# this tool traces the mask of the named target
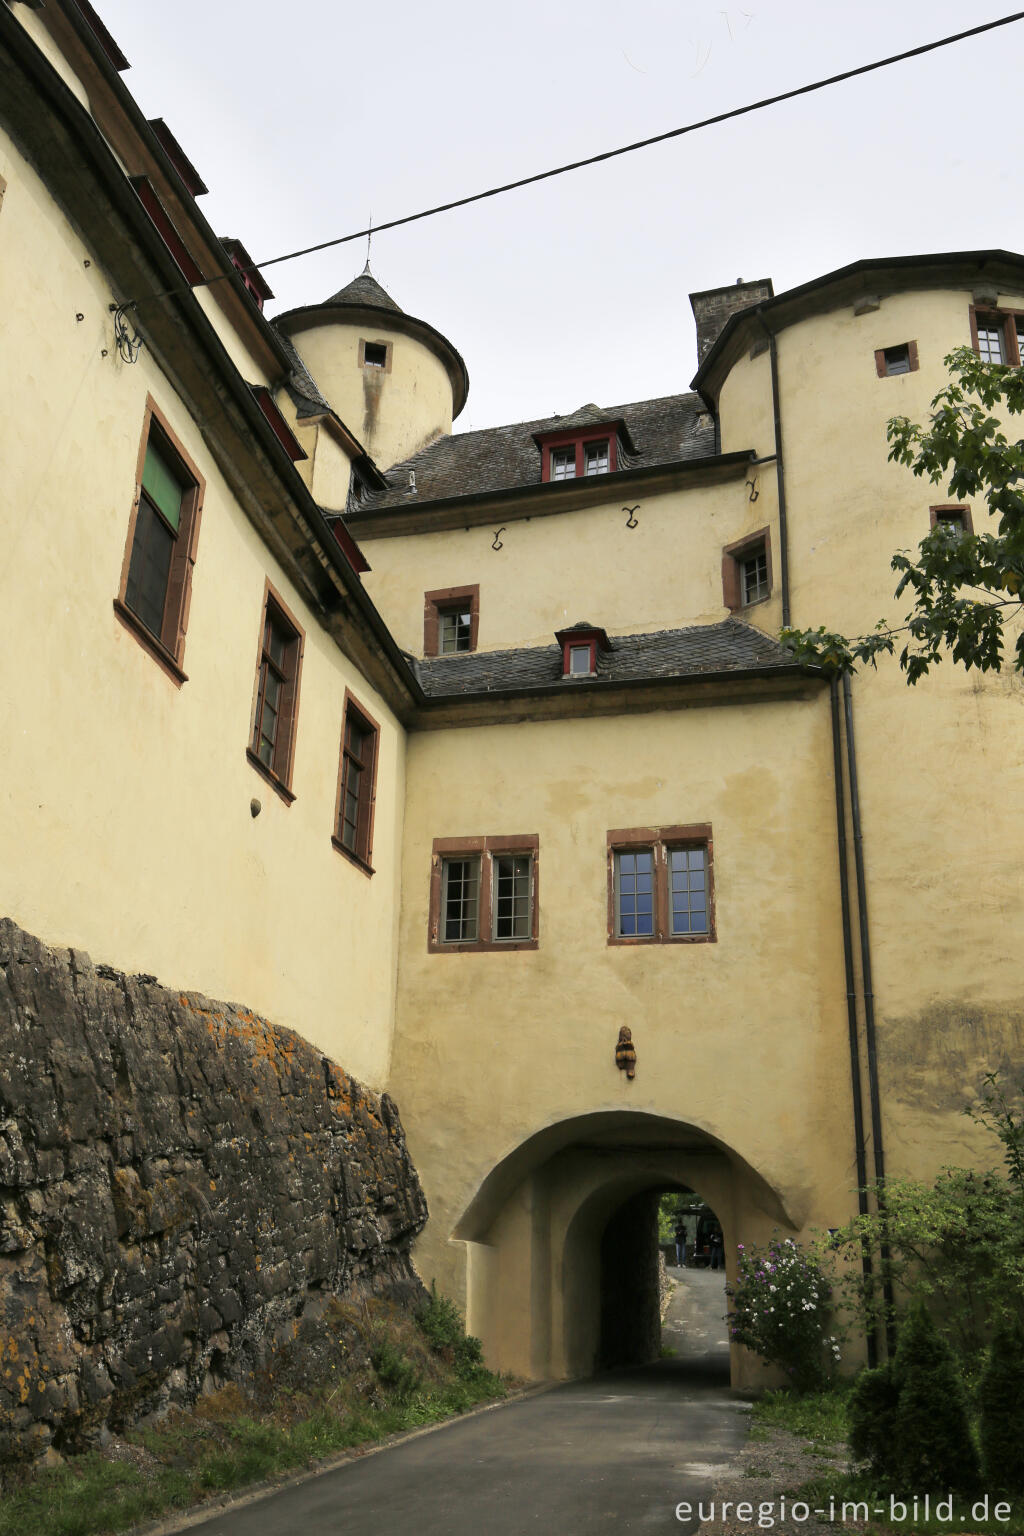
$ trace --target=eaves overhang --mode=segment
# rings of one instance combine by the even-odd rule
[[[228,319],[243,331],[248,331],[257,351],[261,349],[267,354],[268,373],[273,375],[275,365],[282,376],[290,370],[289,359],[269,321],[258,309],[220,239],[197,205],[194,195],[155,129],[139,107],[93,27],[80,11],[75,0],[49,0],[42,15],[71,28],[79,44],[88,53],[89,61],[127,119],[131,131],[150,158],[156,162],[202,241],[217,262],[216,285],[211,291],[216,297],[216,289],[226,287],[232,290],[236,302]],[[184,281],[179,271],[176,275],[178,284]]]
[[[806,701],[816,697],[829,681],[819,669],[796,663],[784,666],[778,665],[619,680],[591,678],[570,689],[563,680],[524,688],[497,688],[471,693],[430,695],[408,721],[410,729],[427,730],[560,719],[592,718],[650,712],[671,708],[693,708],[787,701]]]
[[[883,297],[918,289],[955,288],[970,289],[982,280],[1018,290],[1024,288],[1024,255],[996,248],[980,250],[862,259],[774,296],[730,317],[695,374],[690,387],[712,403],[717,402],[718,393],[730,369],[767,330],[775,334],[804,319],[853,303],[868,291]]]
[[[407,335],[418,341],[434,354],[445,368],[451,385],[453,398],[453,418],[457,418],[465,406],[469,387],[468,369],[461,355],[448,339],[433,326],[400,310],[378,305],[328,302],[294,308],[274,317],[273,323],[292,337],[303,331],[332,324],[363,325]]]
[[[0,95],[4,123],[92,255],[114,297],[143,292],[161,295],[139,309],[136,324],[172,385],[193,410],[208,445],[244,511],[341,648],[357,662],[401,719],[426,700],[412,669],[359,580],[325,518],[194,293],[181,282],[180,271],[91,115],[5,6],[0,6]]]
[[[422,499],[410,488],[408,506],[361,510],[346,516],[346,524],[357,538],[381,538],[486,525],[497,516],[512,521],[567,512],[604,503],[642,491],[653,494],[682,487],[688,488],[716,484],[741,476],[755,456],[754,449],[725,454],[635,467],[603,475],[556,482],[541,482],[430,500]]]

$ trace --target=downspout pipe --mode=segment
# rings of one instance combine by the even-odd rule
[[[886,1213],[885,1190],[885,1164],[878,1067],[870,938],[868,923],[867,900],[854,728],[852,692],[849,675],[844,673],[842,684],[852,831],[853,835],[865,1026],[865,1039],[871,1120],[873,1159],[877,1201],[884,1228]],[[886,1308],[886,1334],[890,1353],[894,1347],[893,1291],[889,1266],[889,1246],[884,1240],[881,1246],[883,1296]]]
[[[867,1174],[859,1033],[857,1016],[850,901],[839,692],[837,679],[830,681],[830,696],[838,855],[852,1097],[859,1214],[868,1214]],[[866,1292],[873,1288],[873,1260],[867,1239],[861,1239],[861,1262]],[[871,1328],[866,1335],[868,1363],[871,1368],[877,1366],[878,1351],[875,1331]]]
[[[780,397],[777,345],[775,333],[767,326],[760,305],[755,311],[758,320],[768,340],[773,414],[779,524],[779,562],[782,608],[782,625],[787,628],[790,624],[790,594],[788,548],[788,530]]]

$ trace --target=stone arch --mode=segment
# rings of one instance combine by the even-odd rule
[[[784,1193],[722,1140],[695,1123],[638,1111],[614,1110],[567,1118],[542,1128],[510,1150],[484,1177],[451,1233],[467,1250],[467,1314],[470,1330],[481,1336],[491,1363],[536,1378],[564,1378],[588,1374],[595,1368],[600,1314],[599,1239],[613,1213],[645,1190],[697,1189],[720,1217],[730,1253],[738,1241],[762,1238],[775,1228],[798,1231],[801,1217],[789,1208]],[[743,1379],[742,1361],[734,1361],[734,1382]]]

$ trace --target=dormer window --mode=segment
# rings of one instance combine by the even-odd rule
[[[550,449],[549,470],[549,479],[554,480],[574,479],[576,475],[576,452],[575,447],[566,447]]]
[[[585,476],[589,476],[608,473],[610,467],[609,440],[605,439],[596,442],[584,444],[583,449],[584,471]]]
[[[581,621],[568,629],[557,632],[555,637],[562,648],[562,678],[576,678],[593,677],[597,675],[597,652],[611,650],[606,631]]]
[[[547,432],[534,437],[541,450],[541,482],[551,482],[583,479],[615,472],[618,467],[619,429],[621,422],[606,422],[597,425],[560,432]]]

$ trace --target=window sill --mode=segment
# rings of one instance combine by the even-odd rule
[[[270,784],[285,803],[289,805],[294,802],[296,796],[273,771],[263,763],[251,747],[246,747],[246,756],[252,767]]]
[[[607,939],[608,946],[623,947],[640,947],[645,946],[709,944],[717,942],[717,935],[713,933],[696,935],[657,935],[638,937],[609,935]]]
[[[188,680],[188,676],[182,669],[175,658],[120,598],[114,598],[113,609],[118,619],[151,656],[178,687]]]
[[[332,835],[331,840],[332,846],[367,877],[371,877],[376,873],[372,865],[348,848],[336,835]]]
[[[434,939],[428,939],[428,952],[433,954],[450,953],[485,953],[535,951],[540,947],[537,939],[509,941],[477,941],[461,943],[443,943]]]
[[[771,590],[766,596],[745,604],[729,608],[730,614],[734,617],[740,617],[749,611],[770,602],[772,598],[775,594]]]

